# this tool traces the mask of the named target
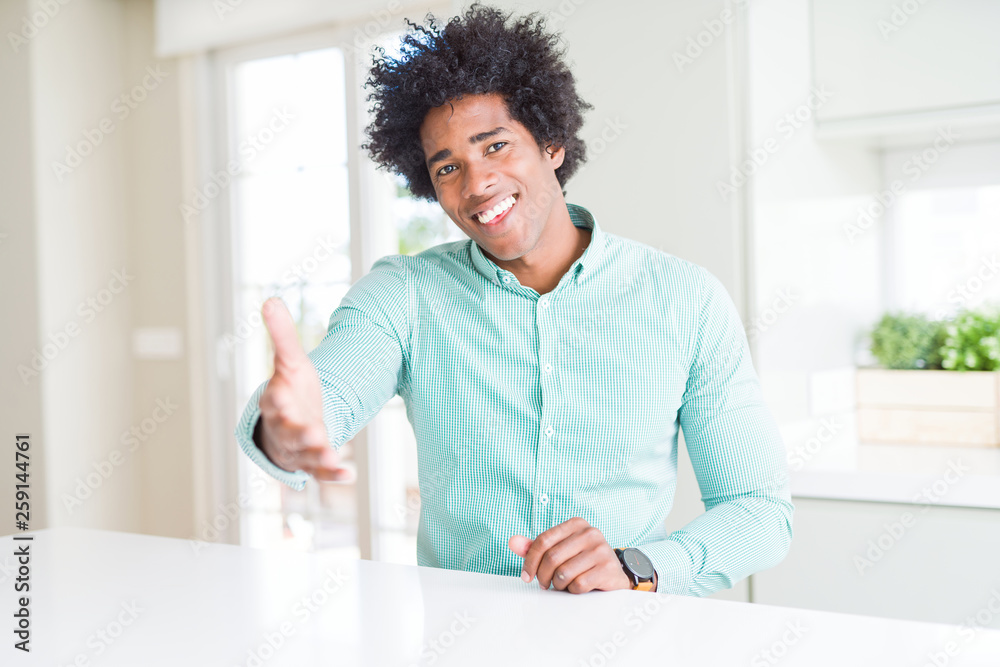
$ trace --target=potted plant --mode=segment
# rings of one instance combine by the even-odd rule
[[[871,352],[881,365],[877,368],[858,368],[857,375],[858,427],[860,441],[876,443],[917,443],[941,445],[1000,447],[1000,311],[991,308],[977,311],[964,310],[948,321],[935,321],[918,314],[886,313],[871,332]]]

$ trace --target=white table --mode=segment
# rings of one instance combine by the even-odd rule
[[[363,561],[345,561],[318,554],[269,551],[107,531],[63,528],[31,532],[31,655],[11,649],[10,621],[14,608],[13,578],[8,574],[0,585],[4,632],[0,664],[195,667],[350,665],[551,665],[582,666],[656,664],[683,667],[758,665],[846,667],[931,664],[928,653],[952,666],[1000,666],[1000,631],[986,630],[967,640],[956,627],[753,604],[627,591],[596,592],[580,596],[540,588],[515,578]],[[5,557],[18,544],[9,536],[0,538]],[[954,642],[955,657],[946,656],[947,643]]]

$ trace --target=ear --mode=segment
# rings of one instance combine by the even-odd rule
[[[552,144],[549,144],[545,147],[544,152],[551,164],[553,170],[558,169],[563,163],[565,155],[565,150],[563,146],[556,146]]]

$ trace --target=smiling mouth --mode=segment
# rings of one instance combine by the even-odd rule
[[[515,194],[506,198],[490,209],[479,214],[471,216],[478,224],[487,225],[498,224],[501,220],[505,218],[508,212],[513,208],[517,201],[517,195]]]

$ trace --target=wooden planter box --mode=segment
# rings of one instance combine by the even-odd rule
[[[857,373],[858,428],[860,442],[885,443],[915,443],[972,447],[1000,447],[1000,372],[927,370],[893,370],[858,368]]]

